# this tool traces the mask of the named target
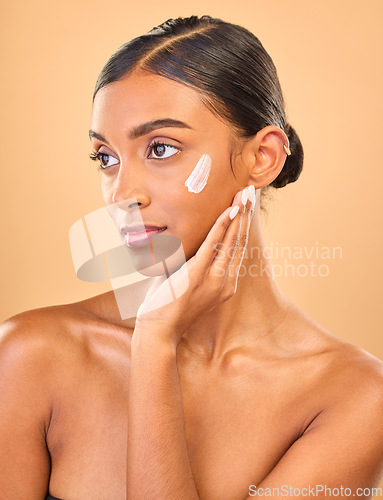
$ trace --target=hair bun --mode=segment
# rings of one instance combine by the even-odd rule
[[[287,156],[284,166],[279,174],[270,185],[275,188],[281,188],[288,184],[296,181],[299,177],[303,169],[304,151],[300,140],[295,130],[290,124],[286,124],[285,131],[289,140],[291,155]]]

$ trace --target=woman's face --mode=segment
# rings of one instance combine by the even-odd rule
[[[218,217],[232,202],[234,195],[248,182],[239,156],[233,153],[233,168],[238,180],[234,177],[230,167],[230,156],[234,136],[231,128],[211,113],[201,102],[197,92],[181,84],[160,76],[136,72],[121,80],[107,85],[96,94],[92,112],[90,134],[94,151],[103,155],[99,157],[106,168],[102,170],[102,191],[105,205],[117,204],[124,209],[125,220],[120,222],[132,225],[137,221],[137,209],[144,224],[165,227],[163,233],[175,236],[181,240],[186,260],[195,254]],[[211,157],[211,169],[205,187],[198,192],[189,191],[184,184],[203,155]],[[144,127],[142,125],[158,120],[169,120],[183,122],[184,126],[170,126],[166,124]]]

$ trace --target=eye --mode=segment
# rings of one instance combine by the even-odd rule
[[[97,161],[97,159],[100,163],[100,169],[106,169],[118,163],[118,160],[110,155],[106,153],[100,153],[92,152],[89,156],[91,160]],[[109,164],[110,160],[115,160],[115,163],[110,163]]]
[[[148,158],[153,159],[164,159],[176,155],[178,151],[179,153],[179,149],[173,146],[160,142],[154,141],[150,144],[149,149],[149,151],[155,154],[157,156],[148,156]],[[169,148],[176,151],[175,153],[171,154],[166,154],[169,153]]]

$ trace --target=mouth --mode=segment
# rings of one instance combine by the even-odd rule
[[[145,225],[146,226],[142,226],[130,227],[125,226],[121,228],[121,233],[125,234],[124,239],[124,243],[130,248],[135,248],[147,245],[154,238],[160,233],[166,230],[168,227],[160,227]]]

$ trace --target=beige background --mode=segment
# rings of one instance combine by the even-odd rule
[[[383,184],[382,145],[383,33],[381,27],[383,2],[368,0],[362,2],[336,1],[273,0],[269,2],[236,0],[225,5],[221,0],[131,2],[114,0],[59,1],[28,0],[24,2],[3,2],[1,40],[2,53],[1,104],[1,297],[0,320],[23,310],[79,300],[109,290],[108,284],[83,283],[76,278],[71,259],[68,236],[69,227],[82,216],[102,206],[97,167],[87,158],[91,149],[88,137],[92,94],[97,76],[109,56],[123,43],[171,17],[208,14],[243,25],[258,35],[277,65],[290,121],[300,134],[306,153],[304,170],[298,182],[276,192],[264,222],[267,239],[273,247],[306,247],[307,252],[341,247],[342,258],[312,258],[288,260],[297,275],[285,274],[277,278],[283,290],[304,310],[336,335],[383,358],[382,324],[382,188]],[[297,276],[309,270],[311,260],[317,275]]]

